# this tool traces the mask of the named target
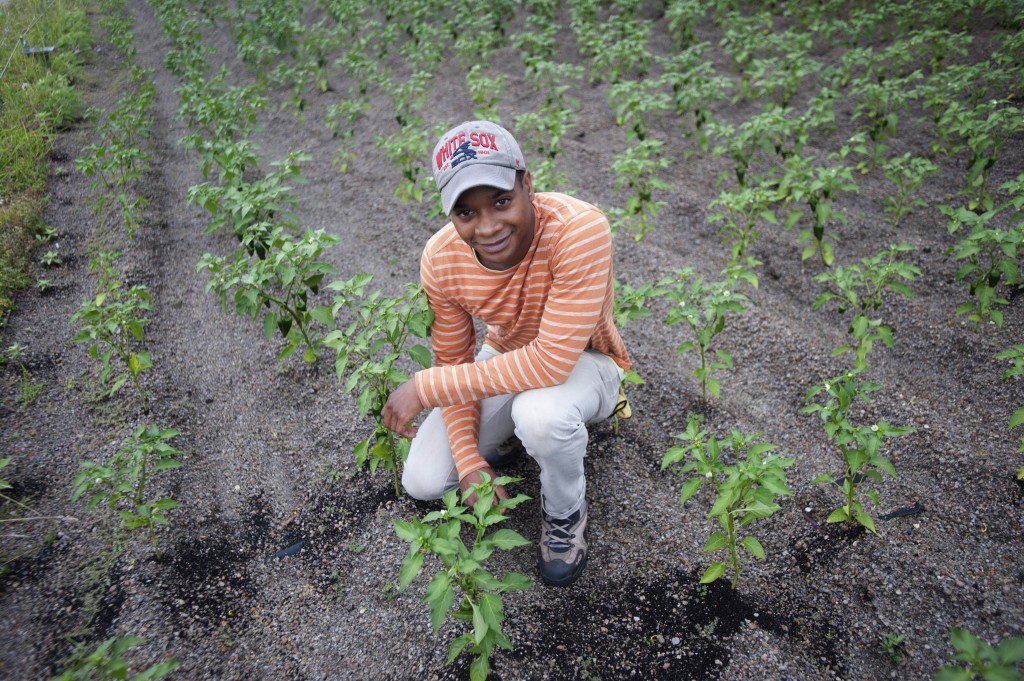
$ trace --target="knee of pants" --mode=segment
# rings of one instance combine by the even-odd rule
[[[560,404],[534,392],[519,394],[512,406],[512,418],[515,424],[516,433],[526,446],[538,439],[564,441],[572,437],[584,424],[578,408],[573,405]]]
[[[408,495],[417,500],[426,501],[440,499],[453,485],[447,476],[440,475],[435,471],[422,469],[424,467],[411,466],[407,463],[402,472],[402,484]]]

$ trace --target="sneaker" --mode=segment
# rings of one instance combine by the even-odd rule
[[[587,505],[585,500],[580,509],[566,519],[555,519],[543,512],[538,564],[540,575],[546,583],[556,586],[566,586],[572,583],[580,576],[587,562]]]

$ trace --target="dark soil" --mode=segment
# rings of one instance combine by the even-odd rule
[[[177,141],[187,132],[177,117],[176,81],[162,63],[169,46],[149,5],[129,0],[140,65],[152,69],[158,93],[150,170],[140,190],[151,202],[143,228],[130,243],[114,223],[97,225],[88,181],[72,162],[95,133],[84,123],[55,140],[46,221],[57,230],[62,265],[41,272],[54,283],[48,291],[25,290],[3,332],[3,346],[24,345],[24,365],[42,390],[30,405],[21,400],[20,371],[8,363],[0,396],[0,445],[12,497],[27,500],[37,514],[61,519],[2,525],[6,574],[0,580],[0,678],[42,680],[62,671],[77,649],[91,649],[110,636],[139,635],[147,640],[130,655],[138,667],[177,657],[181,679],[467,679],[469,659],[445,666],[448,644],[464,630],[453,620],[432,636],[422,577],[401,593],[397,573],[406,550],[391,522],[419,517],[435,506],[394,497],[389,473],[356,472],[351,448],[370,431],[328,366],[276,361],[280,343],[263,339],[261,324],[223,312],[194,267],[203,253],[233,250],[230,234],[203,235],[207,215],[186,203],[186,189],[202,179]],[[748,312],[732,317],[717,343],[732,353],[737,368],[721,375],[722,397],[701,406],[693,356],[676,356],[682,329],[661,324],[662,310],[623,329],[637,370],[647,382],[629,391],[634,414],[615,435],[609,423],[592,427],[587,466],[592,550],[584,576],[570,588],[535,587],[506,595],[506,631],[516,648],[493,658],[493,679],[929,679],[948,658],[950,627],[965,627],[991,642],[1024,634],[1024,486],[1014,477],[1023,462],[1008,418],[1024,401],[1024,382],[1000,378],[1007,367],[994,354],[1024,340],[1023,297],[1013,295],[1002,324],[976,327],[955,312],[970,297],[947,250],[956,242],[935,206],[961,200],[966,156],[948,158],[917,195],[929,205],[910,214],[896,231],[884,221],[883,198],[891,189],[879,172],[857,178],[860,190],[842,197],[837,264],[851,264],[895,242],[916,246],[906,259],[923,270],[912,299],[887,298],[881,312],[895,335],[895,348],[875,348],[870,375],[883,387],[857,417],[915,427],[914,433],[885,445],[900,477],[878,485],[877,535],[824,523],[841,501],[838,489],[810,482],[821,473],[841,475],[840,460],[816,416],[800,413],[807,389],[843,370],[850,358],[830,356],[845,337],[848,318],[830,309],[812,310],[820,265],[801,261],[795,232],[764,228],[753,254],[764,263]],[[417,278],[419,250],[441,222],[391,197],[399,175],[374,142],[395,129],[388,98],[380,93],[357,129],[359,162],[345,175],[331,166],[337,143],[323,125],[324,110],[346,92],[345,75],[336,73],[326,94],[310,93],[302,119],[281,106],[290,94],[273,91],[256,140],[268,163],[298,149],[312,154],[297,188],[302,225],[337,233],[342,244],[325,256],[345,279],[364,270],[390,295]],[[793,494],[758,531],[768,559],[748,565],[734,592],[726,579],[704,587],[707,494],[679,506],[680,479],[659,470],[662,457],[693,411],[703,412],[708,431],[758,433],[797,460],[788,477]],[[672,161],[656,229],[643,240],[616,235],[616,276],[634,285],[688,266],[715,278],[729,257],[707,215],[727,160],[696,152],[674,119],[653,127]],[[155,298],[145,340],[155,366],[144,378],[152,411],[144,415],[127,390],[108,400],[97,396],[94,361],[72,339],[71,315],[94,290],[87,266],[91,254],[112,246],[124,252],[118,265],[126,284],[146,284]],[[113,531],[117,521],[69,500],[80,460],[105,460],[140,423],[181,430],[173,444],[187,454],[183,467],[151,481],[181,504],[158,534],[159,559],[143,535]],[[607,102],[607,84],[585,84],[572,92],[581,110],[557,163],[573,193],[604,208],[625,205],[626,193],[614,191],[613,157],[626,145]],[[103,41],[88,58],[87,104],[109,108],[129,82],[123,60]],[[431,124],[451,124],[473,116],[459,68],[438,75],[424,118]],[[508,46],[492,62],[511,77],[500,107],[505,123],[543,103],[525,82],[516,52]],[[537,469],[524,460],[508,471],[524,479],[514,489],[532,497],[507,524],[532,539],[539,529]],[[994,188],[1024,169],[1024,139],[1008,139],[989,181]],[[238,83],[254,82],[221,24],[207,38]],[[836,133],[811,140],[807,151],[823,157],[851,133],[852,102],[839,101]],[[931,134],[908,115],[891,147],[926,154]],[[535,574],[532,547],[493,557],[491,571]],[[979,13],[972,22],[974,59],[986,52],[998,27]],[[757,111],[759,105],[718,103],[713,114],[735,124]],[[906,636],[894,657],[879,648],[885,632]],[[669,50],[667,37],[656,30],[654,49]],[[715,45],[719,36],[708,21],[703,38]],[[581,61],[569,43],[560,58]]]

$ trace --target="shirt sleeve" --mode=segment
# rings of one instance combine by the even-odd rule
[[[471,315],[447,297],[438,287],[432,271],[428,255],[424,253],[421,263],[421,282],[427,294],[429,304],[435,316],[431,329],[431,342],[436,366],[455,366],[474,362],[476,335]],[[478,400],[467,397],[461,401],[427,406],[440,407],[442,418],[446,428],[455,464],[461,479],[470,473],[487,465],[479,452],[479,427],[480,409]]]

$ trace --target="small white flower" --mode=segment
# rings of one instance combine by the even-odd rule
[[[873,432],[877,432],[878,430],[878,425],[873,425],[872,424],[871,429]]]
[[[29,84],[27,82],[23,82],[21,86],[22,91],[24,91],[28,89],[29,88]]]
[[[709,471],[705,474],[708,479],[712,478],[713,474],[711,471]]]
[[[824,385],[825,390],[827,391],[831,389],[831,385],[830,384],[826,382]]]

